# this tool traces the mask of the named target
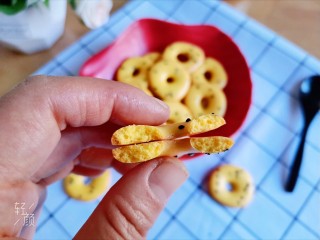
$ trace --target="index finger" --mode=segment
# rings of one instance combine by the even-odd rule
[[[83,77],[47,77],[47,81],[51,90],[47,98],[51,103],[53,108],[52,111],[59,115],[56,116],[57,123],[62,126],[69,125],[73,127],[84,126],[93,126],[100,125],[110,120],[115,123],[123,125],[134,124],[139,124],[158,125],[167,120],[169,113],[169,109],[167,105],[156,98],[149,96],[139,89],[123,83],[114,81],[107,81],[102,79],[98,79]]]

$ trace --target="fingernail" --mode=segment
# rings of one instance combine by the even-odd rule
[[[166,109],[168,109],[169,108],[167,104],[160,100],[160,99],[153,97],[159,105],[162,105],[160,106]]]
[[[158,166],[154,169],[150,175],[149,180],[149,185],[151,190],[160,201],[165,202],[172,194],[175,190],[179,188],[182,184],[188,177],[188,173],[186,169],[181,162],[177,162],[180,161],[175,159],[173,160],[168,159],[160,162]]]

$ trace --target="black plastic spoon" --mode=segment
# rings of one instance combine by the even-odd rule
[[[308,129],[313,119],[319,110],[320,106],[320,75],[314,75],[316,76],[309,77],[303,80],[300,87],[300,93],[299,98],[302,106],[304,117],[305,123],[301,135],[301,139],[299,147],[290,172],[288,180],[284,189],[289,192],[293,191],[296,184],[303,156],[304,146]]]

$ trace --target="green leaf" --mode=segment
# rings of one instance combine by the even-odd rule
[[[76,4],[75,0],[69,0],[69,4],[71,5],[72,9],[76,9]]]
[[[44,0],[44,5],[47,7],[49,7],[49,0]]]
[[[4,5],[0,3],[0,12],[1,12],[8,15],[13,15],[21,11],[26,8],[26,0],[13,0],[11,6],[7,5]]]

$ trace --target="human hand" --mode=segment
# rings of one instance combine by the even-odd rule
[[[78,77],[52,77],[39,76],[30,78],[0,99],[0,217],[5,221],[0,221],[0,237],[17,237],[32,238],[35,228],[23,226],[20,216],[15,213],[15,203],[25,203],[25,206],[31,206],[28,212],[38,218],[44,200],[46,187],[53,182],[65,177],[70,171],[89,176],[99,174],[105,169],[112,166],[125,175],[110,189],[86,223],[76,235],[74,239],[137,239],[144,238],[172,193],[184,182],[188,174],[180,161],[174,158],[167,158],[157,159],[138,165],[124,165],[113,160],[112,156],[110,139],[112,134],[119,126],[131,124],[141,124],[158,125],[166,121],[169,113],[168,107],[158,100],[145,94],[136,88],[118,82]],[[84,150],[92,147],[100,148],[95,150]]]

